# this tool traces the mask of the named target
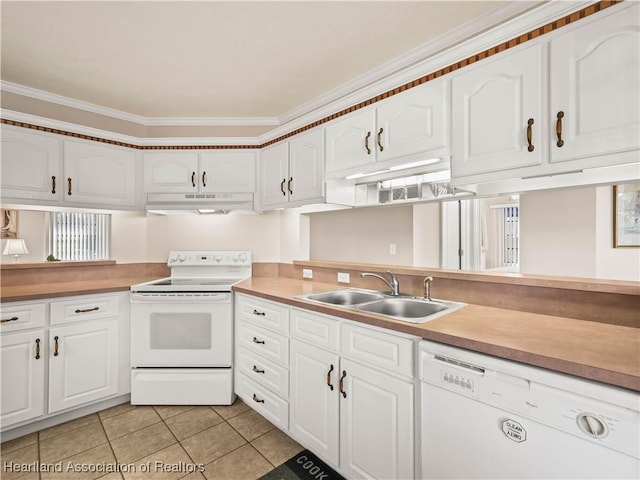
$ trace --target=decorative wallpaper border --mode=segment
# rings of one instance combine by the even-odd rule
[[[174,146],[142,146],[81,134],[0,118],[0,123],[22,127],[77,138],[141,150],[187,150],[210,149],[259,149],[276,143],[355,111],[412,88],[482,60],[536,38],[601,11],[609,7],[622,2],[624,0],[603,0],[571,14],[495,46],[484,51],[414,80],[316,121],[273,139],[261,145],[196,145]]]

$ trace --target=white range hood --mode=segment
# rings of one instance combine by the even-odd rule
[[[226,214],[231,212],[242,213],[254,213],[254,201],[253,194],[249,193],[204,193],[200,194],[148,194],[147,198],[146,211],[159,214]]]

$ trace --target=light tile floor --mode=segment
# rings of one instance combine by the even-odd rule
[[[140,479],[163,480],[183,479],[250,480],[258,478],[301,451],[302,447],[238,399],[232,406],[136,406],[124,404],[3,443],[0,447],[0,478],[7,480],[17,478],[21,480],[78,479],[127,480]],[[7,466],[16,464],[41,465],[57,471],[13,471]]]

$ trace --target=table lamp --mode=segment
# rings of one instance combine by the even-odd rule
[[[3,252],[3,255],[13,255],[14,259],[13,262],[17,263],[20,255],[29,254],[25,241],[22,239],[7,239]]]

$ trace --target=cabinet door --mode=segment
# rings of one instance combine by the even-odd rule
[[[550,42],[550,111],[552,123],[551,161],[556,162],[637,149],[640,145],[640,6],[634,6],[560,35]],[[561,120],[562,136],[562,146],[558,145],[556,130],[557,116],[559,112],[563,113]],[[609,163],[616,164],[617,160],[614,156]]]
[[[110,396],[117,393],[118,383],[118,321],[110,321],[99,321],[50,329],[49,336],[49,414]]]
[[[1,382],[0,423],[3,428],[24,421],[40,416],[44,414],[44,387],[45,357],[44,353],[45,333],[43,329],[22,333],[6,334],[1,336],[0,351]]]
[[[450,111],[449,98],[449,81],[440,80],[427,83],[391,97],[381,102],[377,109],[377,127],[375,141],[375,147],[377,151],[377,162],[404,157],[410,157],[425,152],[435,152],[448,146],[449,130],[448,125]]]
[[[290,431],[299,441],[318,455],[334,465],[338,465],[339,415],[338,416],[339,402],[338,382],[339,378],[339,359],[338,355],[309,345],[296,340],[291,340],[290,389]]]
[[[34,133],[23,128],[14,128],[3,126],[1,140],[2,150],[1,175],[2,199],[10,198],[36,200],[57,201],[61,199],[61,192],[64,187],[60,174],[60,141],[55,136],[41,133]]]
[[[454,77],[452,81],[453,118],[452,137],[452,178],[538,165],[542,162],[541,130],[542,118],[542,67],[541,44],[537,44],[512,53],[508,52],[498,55],[496,59],[488,59]],[[529,119],[533,120],[531,131],[533,150],[529,151],[527,140],[527,131]]]
[[[251,151],[244,151],[223,150],[219,151],[200,154],[200,160],[199,164],[200,170],[200,192],[247,192],[251,193],[255,192],[256,187],[255,182],[255,152]]]
[[[340,376],[343,380],[344,396],[341,391],[340,436],[340,468],[347,478],[388,479],[414,479],[414,403],[413,384],[379,372],[351,361],[341,358]]]
[[[98,206],[136,206],[136,156],[133,151],[119,148],[74,141],[64,141],[64,182],[61,186],[64,190],[64,202],[90,204]]]
[[[200,182],[198,164],[198,154],[193,152],[149,152],[144,154],[144,193],[192,193],[197,191]]]
[[[324,197],[324,152],[323,133],[322,129],[317,129],[311,132],[293,137],[289,143],[289,176],[287,186],[291,201],[298,201]]]
[[[286,184],[289,177],[289,149],[288,142],[285,142],[263,149],[260,156],[261,196],[261,205],[264,207],[269,207],[286,204],[288,201],[287,185]]]
[[[345,174],[358,173],[358,169],[374,164],[376,160],[375,140],[376,110],[372,107],[363,109],[358,113],[352,114],[326,127],[325,131],[326,161],[325,168],[328,177],[338,177]]]

